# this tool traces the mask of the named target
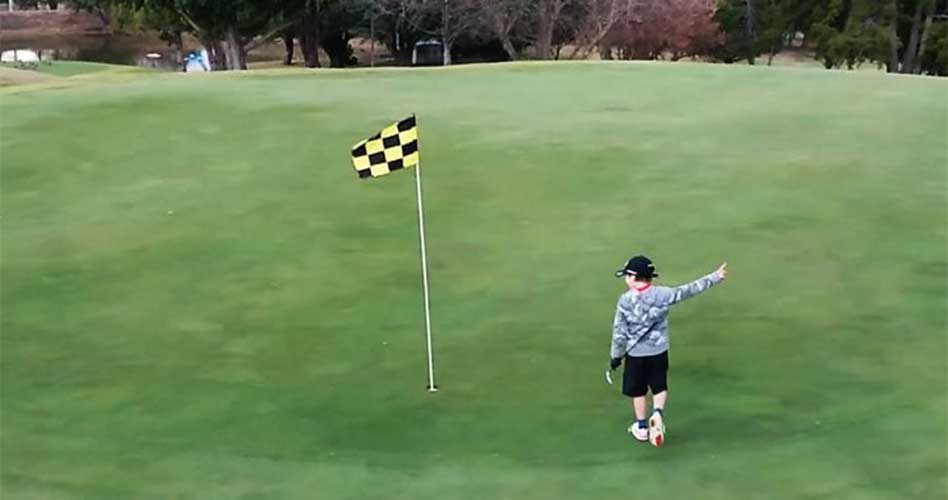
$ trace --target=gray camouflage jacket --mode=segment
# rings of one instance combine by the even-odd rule
[[[614,322],[610,356],[613,359],[622,357],[626,354],[633,357],[641,357],[660,354],[669,348],[668,329],[668,314],[670,306],[707,290],[723,280],[716,271],[687,284],[675,287],[651,286],[641,291],[631,290],[621,295],[618,301]]]

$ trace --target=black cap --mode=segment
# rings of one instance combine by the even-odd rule
[[[644,279],[649,279],[658,277],[651,259],[643,255],[639,255],[633,257],[627,261],[624,267],[616,271],[616,277],[622,277],[628,275],[632,275]]]

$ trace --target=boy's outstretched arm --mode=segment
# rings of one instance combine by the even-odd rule
[[[688,284],[670,288],[672,294],[669,301],[669,305],[672,305],[706,291],[714,285],[724,280],[727,275],[727,263],[725,262],[715,271]]]

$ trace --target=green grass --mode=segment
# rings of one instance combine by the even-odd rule
[[[59,78],[52,76],[28,70],[17,69],[8,64],[2,64],[0,67],[0,87],[31,85],[46,83]]]
[[[35,71],[56,76],[66,77],[103,71],[111,70],[121,67],[109,64],[77,61],[52,61],[52,62],[39,64],[35,69]]]
[[[38,73],[61,77],[67,77],[104,71],[113,70],[120,68],[124,69],[128,67],[99,63],[76,61],[52,61],[39,63],[34,66],[26,66],[19,68],[12,64],[5,63],[2,67],[33,71]]]
[[[44,77],[55,86],[63,86],[64,82],[59,78],[78,77],[84,80],[88,77],[100,78],[118,75],[136,75],[153,72],[156,70],[141,67],[77,61],[58,61],[41,62],[35,66],[18,68],[12,64],[6,64],[0,65],[0,86],[21,85],[38,82]]]
[[[610,498],[927,499],[946,498],[946,375],[946,162],[946,80],[876,74],[681,64],[590,64],[508,65],[422,70],[252,72],[239,75],[159,75],[10,93],[0,100],[2,271],[1,485],[3,499],[312,499],[543,499]],[[636,251],[653,256],[666,283],[682,282],[729,261],[731,280],[673,312],[668,444],[659,450],[630,441],[628,402],[602,381],[616,296],[623,291],[611,271]],[[373,181],[357,181],[348,160],[349,145],[413,111],[420,117],[439,394],[427,391],[413,181],[408,172]]]

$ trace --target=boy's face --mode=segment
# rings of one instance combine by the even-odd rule
[[[635,288],[635,283],[636,283],[634,275],[626,274],[624,277],[626,283],[629,288],[631,289]]]

